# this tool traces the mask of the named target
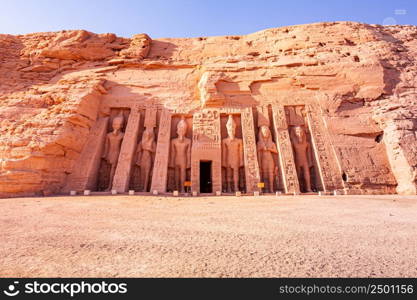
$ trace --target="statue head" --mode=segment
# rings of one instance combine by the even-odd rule
[[[226,124],[226,127],[228,135],[231,138],[235,138],[236,124],[234,120],[232,115],[229,115],[228,120]]]
[[[183,137],[185,136],[187,131],[187,127],[188,127],[186,122],[184,118],[185,117],[181,117],[181,119],[178,124],[177,127],[177,133],[178,137]]]
[[[141,138],[146,139],[153,139],[154,137],[154,131],[152,127],[146,127],[143,133],[143,137]]]
[[[297,137],[299,141],[303,141],[305,137],[305,133],[304,129],[300,126],[296,126],[293,128],[293,132],[295,136],[296,137]]]
[[[118,131],[120,131],[123,127],[124,122],[124,118],[122,114],[120,114],[114,118],[112,124],[112,126],[113,130]]]
[[[259,134],[260,132],[260,138],[261,136],[264,140],[268,140],[271,136],[271,133],[269,128],[267,127],[269,126],[264,125],[263,124],[260,128]]]

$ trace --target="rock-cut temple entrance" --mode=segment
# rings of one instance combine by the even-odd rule
[[[200,161],[200,192],[203,193],[211,193],[213,192],[212,185],[212,171],[211,173],[212,167],[212,161]]]

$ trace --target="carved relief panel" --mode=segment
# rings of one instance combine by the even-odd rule
[[[258,160],[256,144],[255,132],[255,128],[252,108],[248,107],[243,109],[241,114],[242,122],[243,145],[244,153],[244,157],[246,189],[247,192],[250,193],[259,189],[258,184],[260,181],[259,167]]]
[[[284,107],[280,105],[273,105],[272,108],[272,115],[273,125],[275,133],[279,157],[281,176],[283,184],[284,190],[287,193],[299,193],[300,191],[299,183],[296,169],[291,141],[288,129],[288,125]]]
[[[168,167],[169,157],[170,144],[171,132],[171,114],[168,110],[164,109],[161,114],[158,132],[157,136],[158,136],[152,177],[151,191],[166,192],[167,182]]]
[[[340,190],[345,188],[342,180],[342,175],[340,171],[339,166],[332,147],[332,142],[327,132],[327,130],[320,112],[319,107],[311,105],[307,107],[306,116],[308,123],[309,130],[311,134],[311,141],[314,151],[316,168],[322,185],[323,190],[327,191]]]
[[[217,191],[221,191],[221,146],[220,123],[220,112],[216,109],[204,109],[193,114],[193,139],[191,159],[191,173],[192,191],[212,193]],[[204,170],[202,166],[207,166],[208,169]],[[205,172],[209,174],[204,174]]]

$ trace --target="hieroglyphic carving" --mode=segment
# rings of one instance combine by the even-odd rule
[[[113,183],[113,189],[117,190],[118,193],[126,192],[129,186],[129,181],[136,147],[140,121],[140,112],[138,107],[133,107],[130,113],[124,136],[123,142],[121,146],[120,153],[114,178]]]
[[[284,188],[286,193],[299,193],[300,189],[297,175],[291,142],[288,130],[288,126],[285,113],[284,107],[280,105],[273,105],[272,108],[274,129],[276,135],[279,158],[281,169],[282,179],[284,184]]]
[[[311,135],[312,144],[313,144],[314,153],[319,170],[320,180],[321,180],[324,191],[332,191],[338,189],[343,189],[344,187],[341,175],[337,168],[336,157],[335,159],[334,153],[331,148],[331,141],[327,134],[327,129],[318,109],[312,106],[307,106],[307,121]]]
[[[151,191],[157,191],[161,193],[166,192],[167,178],[168,165],[170,144],[171,120],[171,114],[168,110],[164,109],[160,119],[158,137],[154,166],[152,178]]]
[[[244,156],[245,171],[246,183],[246,192],[250,193],[258,190],[257,184],[259,183],[260,179],[258,160],[257,155],[255,133],[254,128],[253,111],[251,107],[249,107],[242,110],[241,119],[243,140]]]
[[[221,144],[220,121],[220,114],[218,110],[214,109],[205,109],[193,115],[193,139],[191,159],[191,173],[192,191],[200,192],[200,160],[212,160],[212,184],[213,192],[221,191]]]
[[[67,184],[63,191],[68,192],[72,190],[78,191],[89,190],[95,190],[97,185],[98,170],[99,170],[104,143],[103,144],[107,131],[109,120],[108,116],[99,119],[93,127],[88,138],[88,140],[84,147],[76,164],[76,166],[82,166],[82,168],[74,168],[73,172],[68,177]]]

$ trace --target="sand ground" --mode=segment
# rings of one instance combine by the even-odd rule
[[[132,277],[371,277],[417,277],[417,196],[288,196],[175,198],[119,195],[115,196],[94,196],[0,199],[0,277]]]

